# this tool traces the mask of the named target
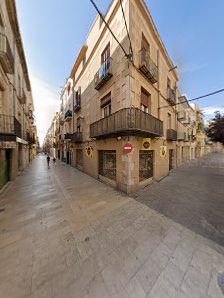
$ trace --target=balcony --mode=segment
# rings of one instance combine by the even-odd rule
[[[126,108],[118,111],[100,120],[95,122],[90,125],[90,137],[100,139],[100,138],[113,137],[124,135],[133,135],[145,137],[159,137],[163,135],[163,122],[149,114],[144,112],[139,109],[135,108]]]
[[[167,129],[167,141],[177,141],[177,131],[173,129]]]
[[[158,68],[155,63],[154,63],[150,57],[149,53],[144,49],[143,48],[140,52],[140,59],[139,68],[140,70],[149,81],[153,84],[155,84],[158,80]]]
[[[100,90],[101,87],[113,76],[112,71],[112,58],[109,57],[101,66],[99,70],[97,72],[94,77],[94,87],[96,90]]]
[[[81,143],[83,139],[82,136],[82,132],[76,132],[72,134],[70,133],[65,134],[65,140],[70,140],[71,143]]]
[[[1,33],[0,34],[0,61],[4,70],[6,73],[13,74],[14,72],[14,59],[9,42],[7,36]]]
[[[67,113],[66,111],[64,119],[66,122],[71,120],[72,118],[72,111],[71,110],[67,110]]]
[[[14,117],[9,115],[0,115],[0,140],[13,141],[17,140],[16,139],[15,136],[21,138],[22,136],[22,130],[20,122]]]
[[[28,132],[27,133],[27,138],[26,138],[28,143],[31,144],[36,144],[36,142],[34,136]]]
[[[79,111],[81,108],[81,100],[77,100],[74,106],[74,111],[75,113]]]
[[[15,132],[14,121],[14,117],[12,116],[4,115],[0,115],[0,134],[14,134]]]
[[[176,94],[175,90],[174,90],[170,87],[168,87],[167,90],[167,100],[171,105],[175,105],[176,103]]]

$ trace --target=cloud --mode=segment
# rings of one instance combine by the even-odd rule
[[[40,141],[41,145],[43,141],[47,131],[55,114],[59,109],[60,103],[60,99],[59,90],[57,90],[47,82],[43,80],[37,76],[31,74],[30,76],[32,88],[33,98],[34,99],[35,115],[38,134]]]
[[[208,107],[202,108],[202,111],[205,116],[212,116],[212,117],[214,116],[216,111],[219,111],[220,113],[224,113],[224,106],[219,106],[221,107]]]

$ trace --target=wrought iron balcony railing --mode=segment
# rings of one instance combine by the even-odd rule
[[[74,107],[74,111],[75,113],[81,109],[81,99],[77,99],[79,100],[76,100]]]
[[[112,73],[112,58],[109,57],[105,62],[104,61],[100,68],[97,72],[94,77],[94,87],[97,91],[98,90],[111,78],[113,74]]]
[[[170,87],[168,87],[167,90],[167,100],[171,105],[175,105],[176,103],[176,94],[175,90]]]
[[[65,114],[64,120],[67,121],[71,120],[72,118],[72,111],[71,110],[67,110],[67,112]]]
[[[125,108],[118,111],[110,115],[95,122],[90,125],[90,137],[95,138],[103,138],[124,135],[135,135],[147,137],[158,137],[163,135],[163,122],[149,114],[142,111],[140,109],[131,107],[132,108]]]
[[[158,68],[151,58],[150,57],[149,53],[143,48],[144,49],[141,49],[139,57],[140,62],[139,64],[139,68],[141,71],[153,85],[154,84],[158,81]]]
[[[71,134],[73,133],[69,133],[65,134],[65,140],[70,140],[71,143],[81,143],[83,141],[82,132],[74,132],[76,133]]]
[[[0,34],[0,61],[4,70],[6,73],[13,74],[14,72],[14,59],[9,42],[7,36],[1,33]]]
[[[177,131],[173,129],[167,129],[167,141],[177,141]]]

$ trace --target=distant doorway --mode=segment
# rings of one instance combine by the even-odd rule
[[[174,167],[174,151],[175,150],[171,149],[169,151],[169,171],[173,169]]]

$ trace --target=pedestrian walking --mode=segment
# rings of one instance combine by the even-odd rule
[[[54,165],[56,162],[56,158],[54,156],[53,161]]]
[[[50,156],[48,154],[47,159],[48,168],[50,168]]]

